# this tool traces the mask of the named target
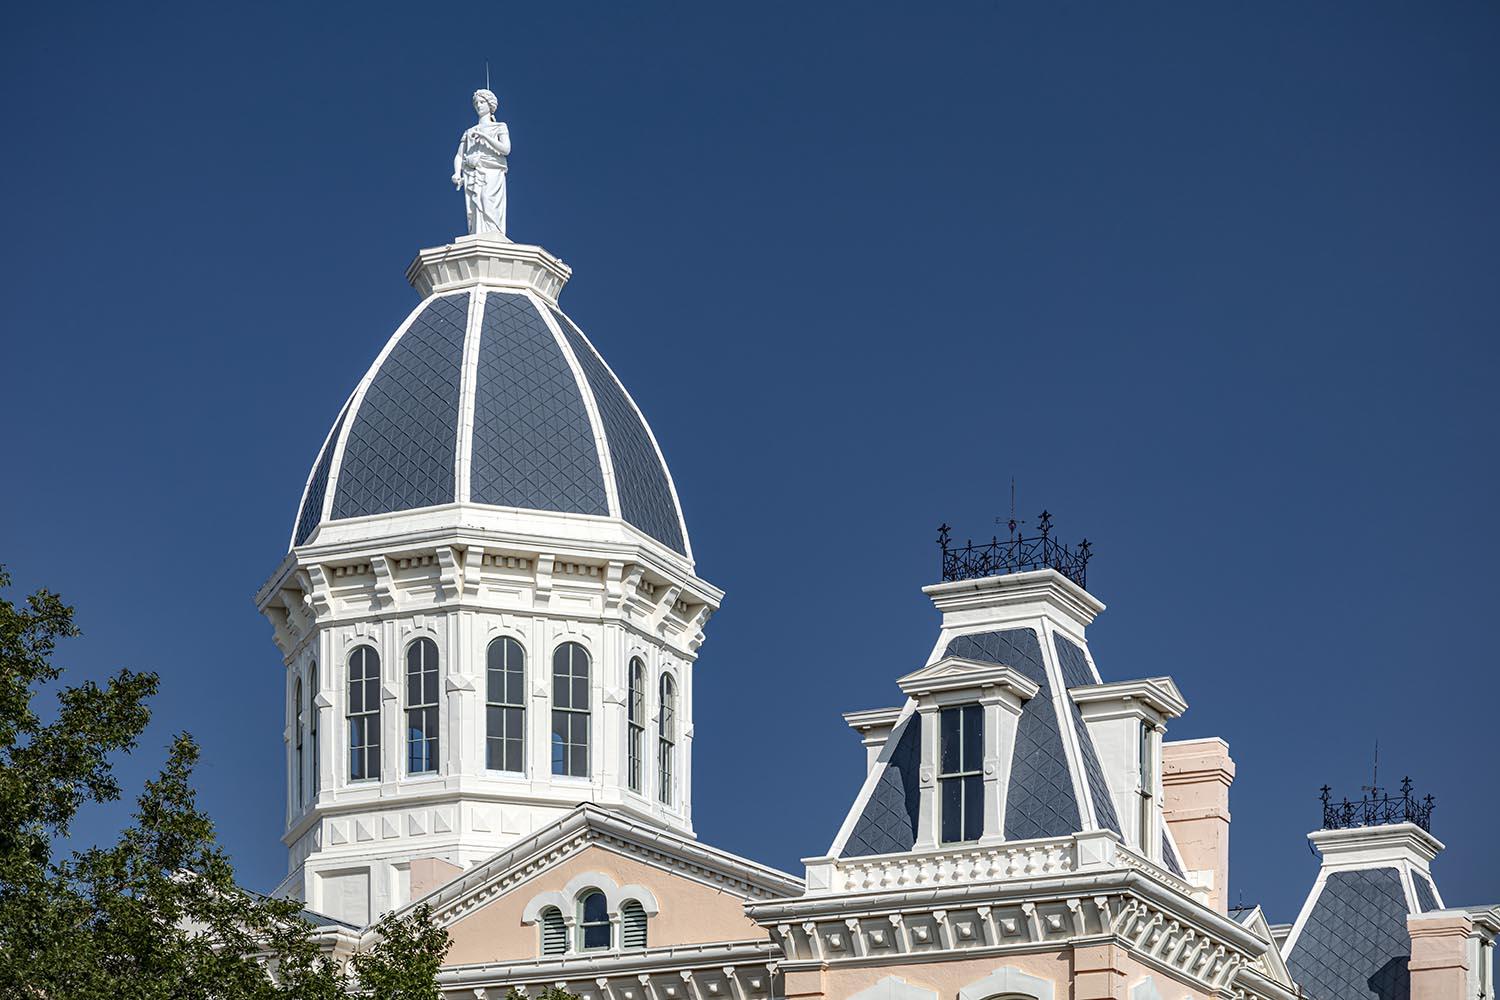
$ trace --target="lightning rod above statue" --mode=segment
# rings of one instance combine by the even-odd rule
[[[454,159],[453,184],[465,192],[469,234],[494,233],[504,238],[506,229],[506,185],[507,157],[511,148],[507,123],[495,120],[498,103],[495,94],[488,89],[480,89],[473,94],[473,105],[478,118],[477,123],[464,132]]]

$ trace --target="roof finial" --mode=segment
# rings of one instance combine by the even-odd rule
[[[507,200],[506,184],[507,158],[511,148],[507,124],[494,118],[499,102],[489,87],[489,68],[486,60],[486,87],[473,93],[473,105],[478,118],[476,124],[464,132],[454,159],[453,184],[465,192],[469,234],[493,233],[505,239]]]

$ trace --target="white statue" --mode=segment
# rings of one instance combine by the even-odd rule
[[[480,89],[473,94],[473,105],[479,121],[464,133],[454,159],[453,184],[465,191],[469,234],[495,233],[504,238],[506,227],[506,182],[507,160],[511,147],[507,124],[494,119],[498,104],[495,94],[487,89]]]

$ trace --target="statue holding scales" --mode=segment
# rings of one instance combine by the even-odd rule
[[[464,132],[454,159],[453,184],[465,192],[469,234],[493,233],[505,238],[506,222],[506,182],[507,160],[511,147],[507,124],[495,120],[494,115],[498,108],[497,97],[488,89],[480,89],[473,94],[473,105],[478,118],[477,123]]]

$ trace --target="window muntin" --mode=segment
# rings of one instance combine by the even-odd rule
[[[521,644],[512,637],[500,637],[491,642],[487,649],[486,742],[486,767],[492,770],[524,772],[525,704],[524,675],[525,655]]]
[[[603,892],[596,890],[588,890],[579,898],[578,927],[579,951],[599,950],[608,950],[611,946],[611,926],[606,899]]]
[[[319,677],[318,666],[315,661],[310,667],[310,682],[308,694],[309,702],[309,730],[311,758],[310,763],[310,777],[311,793],[314,799],[318,795],[320,788],[319,708],[316,701],[319,691]]]
[[[567,949],[567,931],[562,912],[556,907],[546,907],[541,914],[542,955],[563,955]]]
[[[438,651],[436,643],[432,639],[423,637],[411,643],[406,651],[407,707],[407,774],[431,773],[438,770],[439,737],[439,708]]]
[[[381,775],[380,719],[381,696],[380,689],[380,663],[378,654],[371,646],[359,646],[350,654],[348,686],[349,774],[351,781],[379,779]]]
[[[955,843],[979,840],[983,833],[983,812],[984,792],[982,770],[983,746],[983,721],[981,705],[971,704],[944,708],[940,711],[940,759],[939,778],[941,805],[941,843]]]
[[[647,915],[640,901],[632,899],[624,902],[621,906],[622,949],[643,949],[647,947]]]
[[[675,683],[669,674],[663,674],[660,681],[658,721],[658,797],[660,802],[669,806],[674,803],[674,764],[677,727],[676,716],[676,698]]]
[[[303,714],[303,688],[302,681],[299,677],[294,684],[294,714],[295,748],[294,761],[295,773],[294,778],[295,800],[299,808],[306,804],[304,777],[305,772]]]
[[[627,773],[629,790],[639,793],[643,790],[644,748],[646,717],[645,692],[646,678],[646,668],[640,657],[632,657],[629,666],[629,687],[627,707],[628,723],[628,764]]]
[[[587,651],[579,643],[565,642],[556,648],[553,658],[552,764],[552,773],[559,776],[589,777],[590,715],[590,660]]]

